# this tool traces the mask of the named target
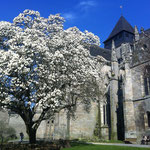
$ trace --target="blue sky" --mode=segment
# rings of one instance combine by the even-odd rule
[[[121,12],[120,5],[123,5],[123,16],[130,22],[132,26],[137,25],[139,29],[143,26],[145,30],[146,29],[150,28],[150,0],[1,0],[0,5],[0,20],[3,21],[8,21],[12,22],[13,18],[15,17],[21,12],[26,9],[30,9],[39,11],[41,15],[42,16],[47,18],[50,14],[54,14],[59,13],[66,18],[65,26],[63,27],[67,28],[71,27],[76,26],[82,31],[87,30],[99,36],[102,44],[103,41],[106,40],[121,15]]]

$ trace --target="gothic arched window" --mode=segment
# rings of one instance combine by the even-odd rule
[[[149,128],[150,126],[150,112],[147,112],[148,125]]]
[[[144,75],[144,85],[145,91],[145,95],[150,95],[150,66],[146,66],[145,68]]]

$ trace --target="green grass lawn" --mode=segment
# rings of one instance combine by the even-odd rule
[[[71,148],[65,148],[62,150],[150,150],[150,148],[141,148],[131,147],[117,146],[103,145],[96,145],[88,144],[74,143]]]

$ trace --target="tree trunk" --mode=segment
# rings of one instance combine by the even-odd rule
[[[3,139],[4,139],[2,135],[1,138],[1,143],[0,147],[1,149],[0,150],[3,150]]]
[[[29,137],[29,143],[31,144],[35,144],[36,142],[36,131],[38,131],[29,126],[27,126],[27,133]]]
[[[70,138],[70,111],[68,109],[67,116],[67,135],[66,139],[69,140]]]

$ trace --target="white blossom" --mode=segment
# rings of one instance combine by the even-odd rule
[[[40,16],[39,12],[31,10],[26,10],[13,20],[13,23],[5,22],[0,22],[0,94],[0,106],[6,106],[10,109],[12,108],[17,114],[21,106],[26,113],[26,103],[33,109],[28,109],[27,113],[31,112],[33,115],[41,109],[41,114],[45,113],[42,119],[44,119],[48,113],[54,116],[54,112],[66,107],[73,105],[71,99],[68,99],[68,94],[74,93],[73,94],[81,98],[80,94],[82,94],[83,86],[85,89],[87,85],[92,82],[93,78],[97,78],[100,74],[97,70],[97,61],[92,57],[91,57],[87,46],[91,44],[99,45],[99,38],[89,31],[81,32],[76,26],[65,30],[63,28],[64,19],[58,14],[54,15],[50,15],[47,19]],[[99,63],[100,68],[102,64]]]

